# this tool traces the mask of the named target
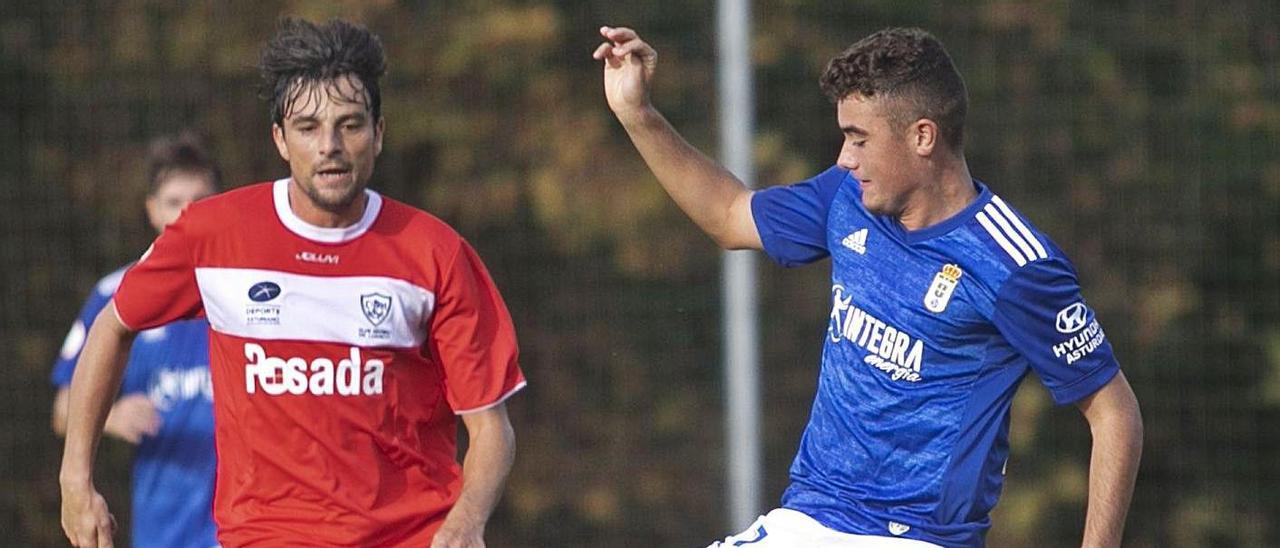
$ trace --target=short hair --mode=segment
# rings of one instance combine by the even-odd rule
[[[216,191],[221,186],[221,170],[206,147],[203,139],[194,131],[187,130],[176,134],[159,137],[151,141],[148,148],[147,165],[148,196],[153,196],[169,177],[177,173],[184,173],[205,176]]]
[[[272,121],[281,125],[285,116],[304,93],[320,84],[330,93],[335,93],[334,82],[344,76],[354,76],[358,92],[362,90],[374,120],[380,119],[381,107],[379,80],[386,68],[383,46],[377,35],[362,27],[343,20],[333,19],[320,26],[297,17],[285,17],[280,20],[276,33],[265,46],[261,54],[259,68],[262,79],[262,96],[270,102]]]
[[[967,110],[967,94],[963,80],[940,41],[929,33],[919,28],[888,28],[876,32],[858,41],[830,61],[820,79],[821,89],[835,104],[855,93],[869,98],[879,96],[890,99],[890,119],[900,127],[923,117],[936,122],[945,141],[956,151],[962,150],[964,134],[963,128]]]

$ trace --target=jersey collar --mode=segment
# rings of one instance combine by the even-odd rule
[[[895,219],[886,218],[891,231],[908,244],[916,243],[944,235],[969,221],[991,200],[992,194],[989,188],[979,180],[972,179],[974,186],[978,193],[975,199],[960,212],[941,222],[918,230],[908,231]]]
[[[364,190],[367,198],[366,207],[360,220],[351,226],[334,228],[320,227],[308,223],[295,215],[289,204],[288,186],[291,180],[289,177],[273,182],[273,201],[278,218],[290,231],[303,238],[322,243],[345,243],[363,235],[373,224],[381,210],[382,200],[380,194],[369,189]]]

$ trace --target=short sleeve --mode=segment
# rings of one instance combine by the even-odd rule
[[[429,322],[428,341],[431,352],[444,371],[447,399],[455,413],[462,414],[488,409],[502,402],[525,385],[525,378],[518,364],[518,349],[512,319],[495,285],[475,251],[466,242],[462,242],[451,264],[446,266],[437,296],[436,307]]]
[[[1108,382],[1119,370],[1112,348],[1093,311],[1084,303],[1073,268],[1064,259],[1051,257],[1045,260],[1033,262],[1015,271],[1000,289],[997,297],[993,319],[994,323],[1011,345],[1028,360],[1058,404],[1071,403],[1092,394]]]
[[[828,256],[826,227],[830,206],[838,188],[849,176],[847,171],[836,165],[817,176],[791,185],[777,186],[758,191],[752,197],[751,208],[753,217],[765,251],[770,257],[783,266],[792,267],[810,263]]]
[[[113,293],[119,283],[123,269],[100,280],[84,304],[77,318],[67,333],[51,374],[51,381],[54,386],[61,388],[69,385],[79,356],[86,341],[87,333],[96,318],[110,300]]]
[[[149,329],[178,320],[194,318],[200,314],[202,307],[192,259],[196,243],[189,233],[189,215],[184,215],[167,227],[138,262],[127,271],[115,296],[116,311],[121,321],[129,328],[135,330]]]

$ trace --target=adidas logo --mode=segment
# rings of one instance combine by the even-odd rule
[[[860,254],[866,254],[866,244],[868,233],[868,228],[863,228],[849,234],[841,242],[843,246]]]
[[[888,524],[888,528],[889,532],[895,536],[899,536],[903,534],[909,530],[910,526],[896,522],[890,521]]]

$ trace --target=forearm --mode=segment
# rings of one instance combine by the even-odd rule
[[[92,326],[69,388],[65,414],[65,431],[66,437],[60,477],[64,489],[82,487],[91,482],[93,459],[104,425],[122,378],[132,334],[121,326],[116,318],[113,306],[107,306]]]
[[[445,520],[444,529],[482,531],[502,495],[505,483],[514,461],[515,447],[514,432],[503,414],[503,420],[477,427],[470,425],[468,429],[470,442],[463,464],[463,485],[459,498]]]
[[[687,215],[721,247],[732,249],[761,247],[753,226],[743,226],[743,219],[749,220],[750,190],[732,174],[688,143],[655,108],[647,107],[617,114],[619,119],[639,152],[664,189]]]
[[[65,436],[67,425],[67,408],[69,400],[69,387],[60,387],[55,395],[51,413],[51,426],[54,432],[59,436]]]
[[[1131,398],[1132,393],[1121,377],[1128,398],[1122,398],[1108,412],[1089,418],[1093,441],[1090,462],[1088,506],[1082,546],[1087,547],[1115,547],[1120,545],[1128,509],[1131,502],[1142,450],[1143,426],[1136,400]]]

